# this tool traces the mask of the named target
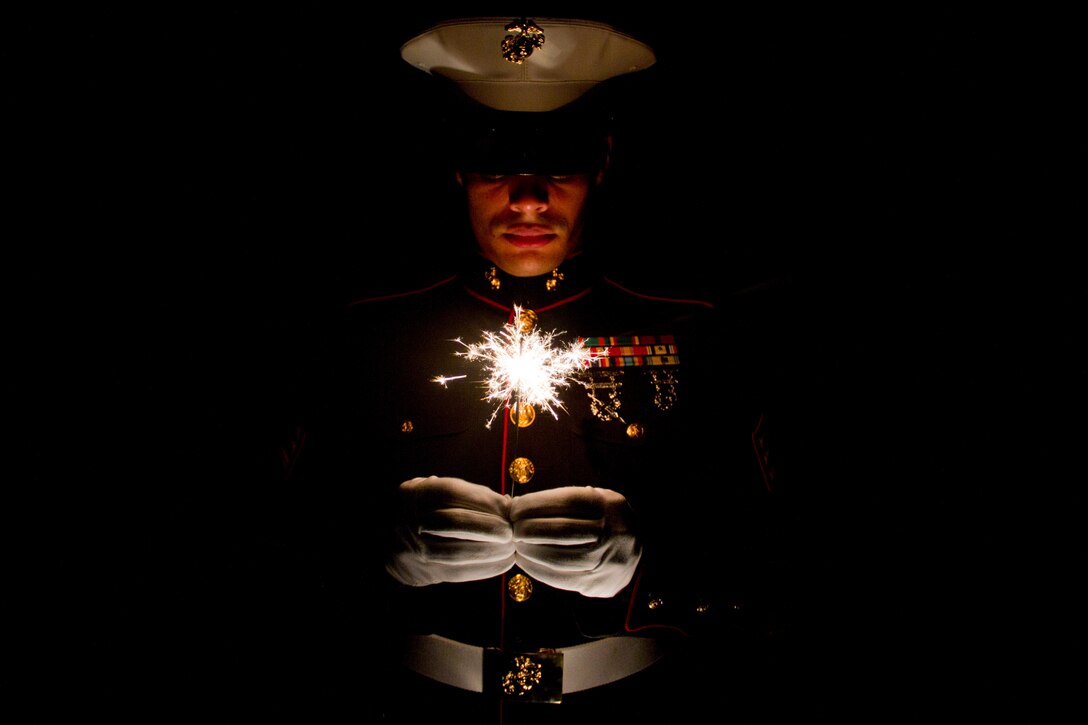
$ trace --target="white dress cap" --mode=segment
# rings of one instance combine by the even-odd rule
[[[406,42],[401,49],[402,59],[421,70],[450,79],[468,96],[481,104],[503,111],[551,111],[574,101],[600,83],[614,77],[648,68],[656,61],[651,47],[605,24],[586,20],[549,18],[519,19],[489,17],[452,20],[439,24]]]

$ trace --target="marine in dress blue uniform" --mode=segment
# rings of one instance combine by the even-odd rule
[[[588,239],[582,250],[541,276],[513,277],[479,253],[470,242],[457,272],[419,288],[350,302],[324,332],[329,344],[316,359],[308,412],[284,458],[291,486],[305,490],[323,534],[309,545],[367,633],[358,657],[377,666],[376,708],[385,722],[434,722],[438,717],[474,717],[479,722],[577,722],[642,715],[652,702],[669,722],[702,716],[709,705],[741,717],[759,711],[754,694],[766,687],[768,642],[774,629],[774,473],[766,442],[767,422],[749,362],[753,357],[739,320],[707,301],[666,297],[628,288],[607,275],[608,260]],[[488,398],[486,362],[464,354],[467,347],[506,332],[562,349],[587,350],[590,358],[556,379],[555,404],[520,397]],[[603,164],[598,137],[543,153],[531,136],[518,135],[515,154],[488,124],[457,164],[515,163],[494,173],[551,174],[566,152],[583,164]],[[608,77],[631,70],[630,51],[642,66],[654,61],[644,46],[604,25],[539,19],[528,23],[557,45],[581,37],[624,58],[602,72]],[[482,28],[509,38],[510,26],[489,18],[430,30],[405,46],[405,59],[422,67],[428,48],[457,46]],[[608,78],[601,77],[546,102],[547,110],[527,112],[535,124]],[[474,102],[499,105],[512,90],[476,85]],[[461,542],[457,529],[466,516],[470,532]],[[563,35],[569,25],[589,33]]]

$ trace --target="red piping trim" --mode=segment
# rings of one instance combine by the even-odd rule
[[[535,311],[540,312],[546,311],[571,302],[580,298],[589,293],[592,288],[588,288],[577,294],[560,300],[543,307],[535,308]],[[490,299],[466,286],[465,289],[470,295],[487,304],[504,311],[511,312],[512,308],[506,305],[502,304]]]
[[[502,454],[500,464],[500,485],[499,487],[501,495],[506,495],[505,476],[506,462],[508,453],[509,431],[509,400],[504,403],[503,423]]]
[[[655,296],[639,293],[629,289],[609,278],[605,277],[603,281],[627,293],[640,298],[658,301],[673,302],[679,303],[696,304],[712,309],[716,306],[712,303],[704,300],[674,298]]]
[[[549,305],[537,308],[535,311],[540,312],[547,311],[576,300],[584,296],[590,292],[592,288],[588,288],[579,293],[555,302]]]
[[[463,288],[472,296],[485,303],[505,312],[509,312],[510,308],[504,305],[494,301],[478,293],[467,287]]]
[[[410,291],[360,299],[347,303],[349,307],[359,304],[411,296],[432,290],[436,288],[449,283],[456,279],[458,275],[453,275],[426,287],[419,289]]]
[[[505,483],[506,477],[506,461],[508,453],[509,432],[510,426],[509,401],[505,401],[503,413],[503,424],[502,453],[500,463],[500,483],[499,487],[501,495],[506,495],[506,487]],[[504,572],[501,577],[501,588],[499,594],[501,602],[500,609],[500,621],[499,644],[500,649],[505,648],[505,625],[506,603],[507,573]]]

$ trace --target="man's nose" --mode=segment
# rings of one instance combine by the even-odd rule
[[[520,212],[542,212],[548,208],[548,196],[547,187],[543,178],[538,176],[517,176],[512,179],[509,193],[511,209]]]

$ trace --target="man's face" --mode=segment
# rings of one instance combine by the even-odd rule
[[[502,270],[519,278],[549,273],[580,248],[586,203],[592,186],[599,182],[600,174],[583,174],[567,176],[499,176],[465,172],[457,177],[466,190],[471,225],[482,254]]]

